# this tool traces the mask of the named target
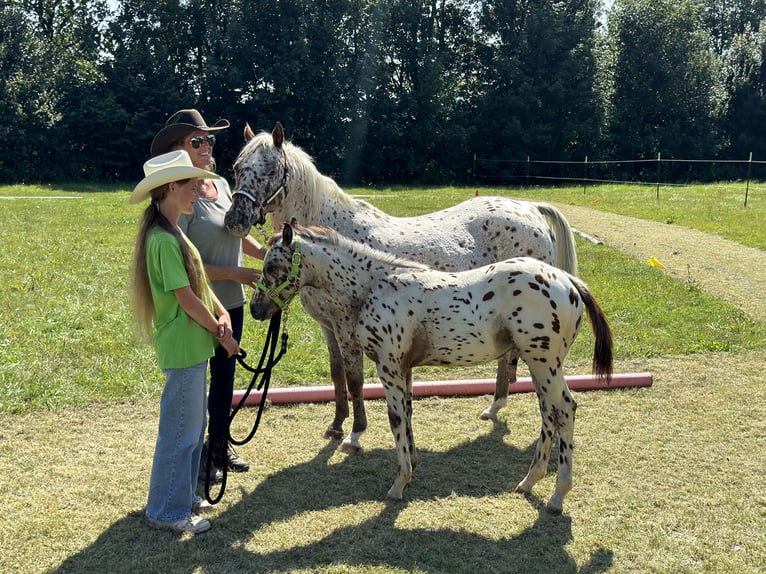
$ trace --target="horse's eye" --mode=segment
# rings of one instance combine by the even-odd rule
[[[276,272],[276,265],[273,263],[269,263],[264,267],[264,271],[268,274],[272,274]]]

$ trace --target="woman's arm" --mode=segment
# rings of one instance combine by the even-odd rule
[[[263,260],[267,249],[252,237],[248,235],[242,239],[243,252],[247,255],[258,259]]]
[[[233,337],[229,315],[212,292],[214,304],[217,312],[222,311],[218,319],[213,315],[205,304],[194,292],[189,285],[173,291],[179,304],[192,319],[215,336],[231,357],[239,352],[239,344]]]
[[[255,287],[255,283],[260,279],[261,274],[260,270],[246,267],[228,266],[205,264],[205,271],[209,280],[231,280],[244,285]]]

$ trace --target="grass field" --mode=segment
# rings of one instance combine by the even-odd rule
[[[298,572],[302,573],[583,572],[762,572],[766,559],[766,492],[763,487],[766,387],[762,384],[766,350],[766,325],[745,316],[741,310],[612,249],[577,239],[582,273],[610,318],[615,335],[618,372],[651,371],[656,381],[650,389],[579,393],[573,492],[566,499],[564,516],[550,517],[541,509],[553,489],[555,465],[529,498],[511,493],[529,465],[539,427],[536,399],[530,395],[513,396],[495,424],[476,420],[489,397],[417,400],[414,409],[414,433],[423,458],[401,504],[382,501],[396,469],[392,442],[382,401],[370,405],[364,453],[348,457],[321,437],[333,407],[323,404],[268,408],[256,440],[239,450],[254,464],[250,474],[231,476],[226,497],[213,513],[214,530],[193,539],[148,530],[142,521],[162,380],[151,351],[130,332],[127,277],[139,209],[127,205],[127,189],[0,187],[0,225],[5,253],[0,264],[0,310],[4,326],[0,339],[0,483],[7,500],[0,537],[0,572]],[[741,186],[724,184],[662,191],[658,202],[653,188],[481,190],[482,194],[498,193],[582,205],[705,230],[766,250],[766,199],[754,193],[744,209]],[[323,339],[312,321],[295,302],[290,317],[290,350],[272,378],[272,386],[326,384],[329,378]],[[424,190],[349,190],[397,216],[432,211],[473,195],[473,189],[444,188]],[[570,355],[568,374],[588,372],[592,341],[586,329]],[[471,370],[417,369],[416,380],[494,375],[494,366]],[[265,324],[248,321],[242,347],[257,356],[264,338]],[[244,436],[254,414],[244,411],[235,422],[236,435]]]
[[[0,340],[4,360],[0,372],[0,411],[20,412],[38,408],[54,409],[101,399],[157,396],[160,385],[152,350],[138,341],[130,330],[128,275],[139,208],[128,205],[126,190],[77,192],[34,187],[0,187],[0,197],[30,197],[4,200],[0,218],[5,254],[0,264],[0,305],[5,325]],[[596,246],[578,239],[581,275],[590,285],[613,324],[617,356],[630,358],[758,348],[766,344],[766,326],[748,319],[740,310],[699,290],[693,282],[682,283],[606,246]],[[327,356],[320,330],[295,302],[289,316],[290,349],[274,379],[274,385],[322,385],[329,380]],[[456,203],[473,194],[473,189],[442,188],[430,190],[351,190],[395,215],[423,213]],[[728,222],[727,228],[746,228],[753,244],[766,246],[766,207],[758,211],[755,197],[745,219],[741,214],[741,205],[732,200],[719,205],[719,218]],[[261,350],[266,324],[248,321],[241,346],[250,352]],[[699,196],[686,196],[695,220],[703,220],[717,194],[704,189]],[[523,190],[524,193],[564,202],[582,197],[582,190]],[[570,356],[575,359],[587,356],[593,344],[588,331],[584,330]],[[631,214],[651,219],[651,204],[634,197]],[[428,379],[444,379],[444,369],[420,368],[417,376]],[[631,187],[613,193],[626,194],[636,191]],[[493,367],[488,366],[475,372],[489,373]],[[372,365],[367,364],[367,375],[374,376]],[[485,194],[510,190],[481,190]],[[62,198],[42,200],[40,195]],[[645,213],[634,213],[643,205]],[[598,205],[614,203],[605,199]]]

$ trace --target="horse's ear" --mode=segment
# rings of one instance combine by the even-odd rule
[[[273,143],[276,148],[281,149],[284,142],[284,131],[281,123],[277,121],[274,128],[272,132]]]
[[[243,136],[244,135],[245,142],[249,142],[255,135],[248,122],[245,125]]]
[[[293,229],[289,223],[285,223],[282,230],[282,241],[283,245],[290,245],[293,240]]]

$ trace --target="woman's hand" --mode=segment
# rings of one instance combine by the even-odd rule
[[[218,340],[220,343],[227,352],[229,357],[236,355],[240,352],[240,348],[238,342],[233,336],[231,330],[228,330],[224,338]]]
[[[261,270],[252,268],[240,267],[236,269],[235,277],[235,281],[241,284],[251,286],[249,287],[255,288],[256,283],[261,279]]]

